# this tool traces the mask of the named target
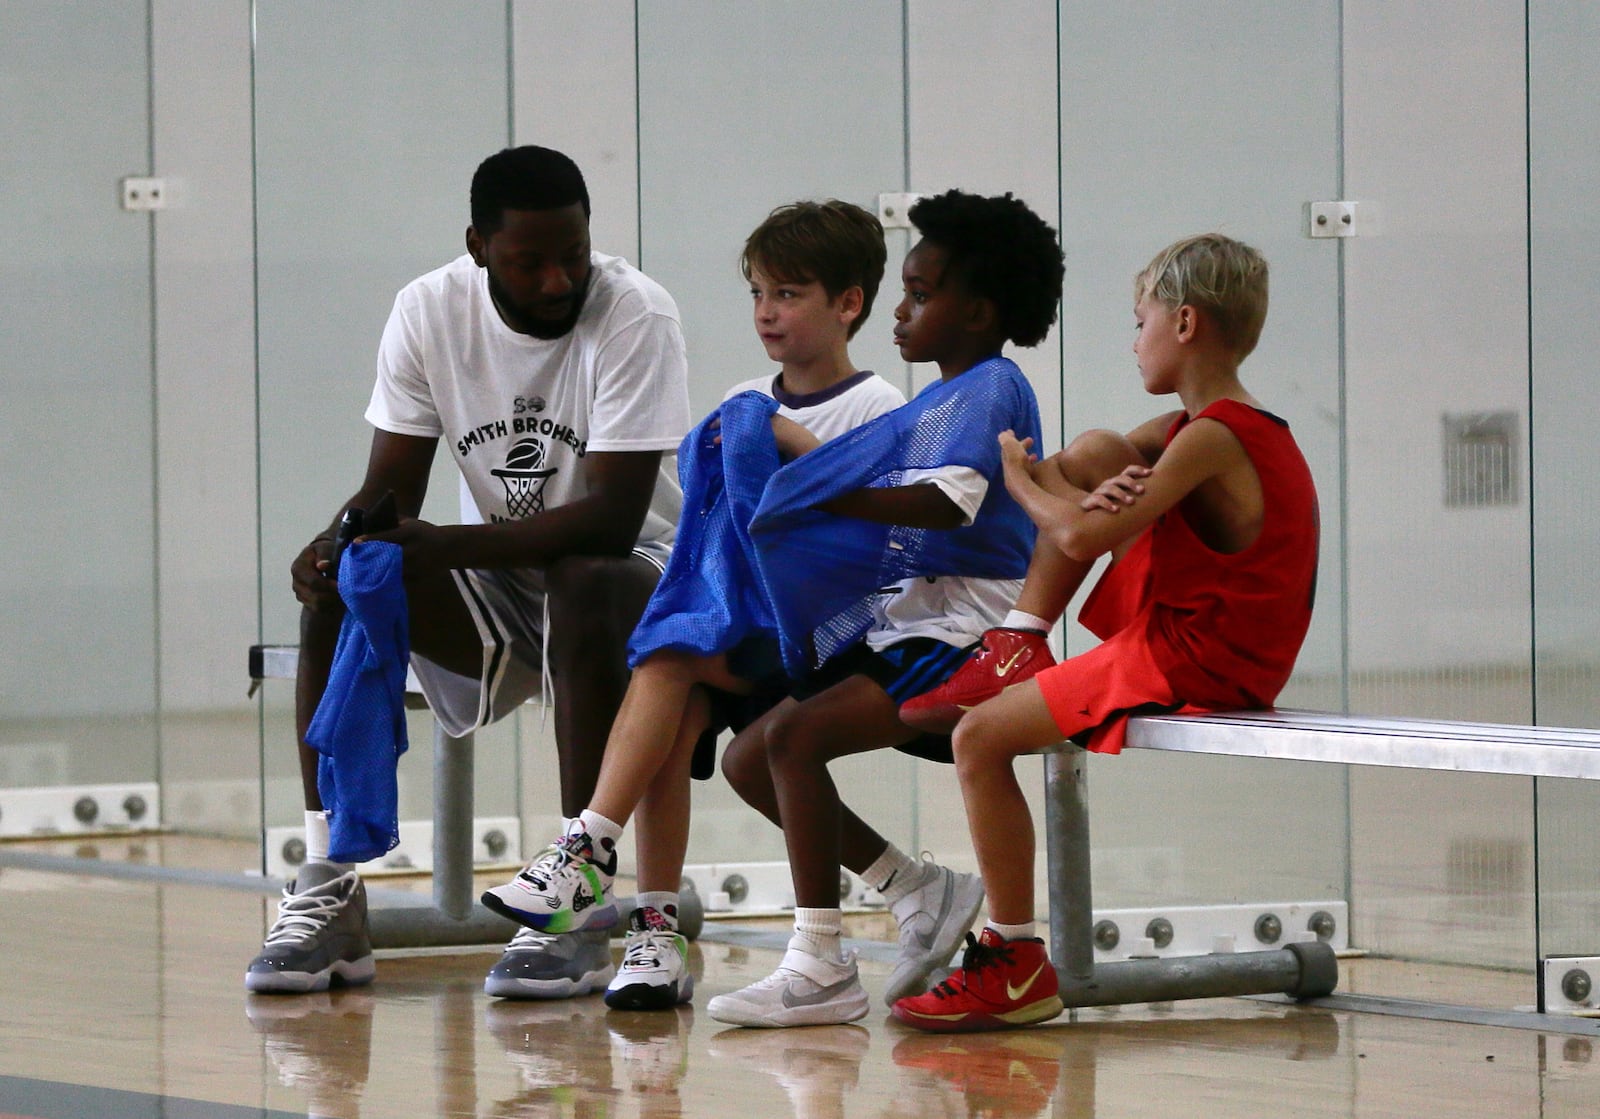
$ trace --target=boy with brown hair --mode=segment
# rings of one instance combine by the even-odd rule
[[[1039,656],[1022,681],[998,673],[969,664],[966,678],[905,705],[902,718],[935,726],[952,706],[960,719],[953,734],[955,762],[990,909],[981,939],[969,938],[961,969],[927,993],[896,1002],[894,1016],[917,1029],[953,1032],[994,1029],[1045,1021],[1062,1012],[1056,973],[1035,933],[1033,886],[1034,833],[1029,809],[1013,770],[1014,758],[1068,737],[1096,751],[1116,753],[1130,714],[1269,706],[1285,684],[1309,626],[1318,556],[1317,501],[1310,472],[1285,422],[1264,409],[1239,381],[1238,368],[1257,343],[1267,309],[1267,263],[1256,250],[1219,234],[1181,240],[1158,253],[1135,280],[1136,357],[1146,392],[1178,395],[1184,409],[1155,418],[1126,435],[1092,430],[1043,463],[1009,431],[1000,435],[1006,486],[1041,530],[1020,606],[1048,624],[1059,614],[1099,556],[1111,552],[1114,562],[1086,600],[1080,619],[1103,643],[1056,666]],[[1029,650],[1008,635],[985,634],[986,659],[995,666],[1023,660]],[[1012,651],[996,663],[993,648],[1008,643]]]

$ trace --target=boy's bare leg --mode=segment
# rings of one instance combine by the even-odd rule
[[[691,703],[692,690],[697,683],[710,683],[728,690],[740,690],[747,686],[729,674],[724,657],[704,658],[668,649],[652,655],[635,669],[610,732],[594,794],[586,806],[619,825],[627,824],[655,779],[673,755]],[[708,716],[703,692],[698,702],[702,729]]]
[[[908,742],[916,734],[898,720],[896,705],[879,686],[864,677],[853,677],[802,703],[787,698],[734,739],[723,758],[724,771],[742,798],[784,830],[798,907],[835,908],[838,904],[838,868],[842,865],[860,873],[886,849],[889,843],[842,802],[827,765],[837,758]]]
[[[695,686],[688,691],[675,743],[634,809],[638,892],[679,892],[689,836],[692,788],[690,770],[698,739],[709,724],[709,701],[703,689]],[[606,782],[606,772],[602,772],[602,788]]]
[[[1046,704],[1037,682],[1029,679],[971,710],[952,735],[956,767],[978,863],[986,887],[991,920],[1004,924],[1023,924],[1035,920],[1033,883],[1035,834],[1028,804],[1014,771],[1014,759],[1025,752],[1060,741],[1062,735]]]
[[[637,804],[635,839],[638,853],[637,903],[629,921],[621,965],[607,986],[605,1001],[609,1007],[631,1010],[668,1009],[690,1000],[695,982],[688,968],[688,943],[680,931],[681,909],[680,887],[689,831],[691,764],[700,735],[709,724],[709,701],[704,689],[695,685],[688,690],[674,743]]]
[[[920,989],[929,971],[946,963],[970,925],[983,891],[976,879],[908,859],[843,806],[827,765],[838,757],[910,741],[916,734],[897,719],[898,704],[866,676],[854,676],[803,702],[787,699],[737,738],[723,758],[724,771],[744,799],[783,824],[796,897],[795,933],[776,973],[746,988],[711,1000],[706,1009],[715,1020],[742,1025],[775,1026],[834,1023],[854,1020],[869,1012],[853,955],[841,951],[842,921],[838,891],[838,867],[879,875],[873,884],[883,890],[900,927],[900,952],[889,990]]]
[[[1121,473],[1129,465],[1148,465],[1146,458],[1123,434],[1114,431],[1098,429],[1084,432],[1059,453],[1035,465],[1034,478],[1041,487],[1060,497],[1073,491],[1092,492],[1105,481]],[[1095,564],[1071,559],[1041,537],[1035,548],[1016,609],[1052,621],[1059,619]]]

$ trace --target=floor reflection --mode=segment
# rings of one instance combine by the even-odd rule
[[[0,1116],[30,1119],[106,1119],[145,1114],[182,1119],[259,1119],[292,1115],[347,1119],[766,1119],[913,1119],[980,1116],[995,1119],[1295,1115],[1300,1119],[1395,1119],[1437,1114],[1468,1119],[1589,1119],[1600,1091],[1599,1026],[1577,1024],[1564,1033],[1302,1006],[1269,999],[1229,999],[1084,1010],[1033,1029],[978,1035],[924,1035],[894,1022],[880,1004],[858,1024],[787,1030],[730,1030],[702,1013],[706,1000],[767,976],[780,956],[782,938],[749,926],[691,948],[696,1004],[667,1012],[610,1012],[599,997],[547,1002],[487,999],[481,982],[499,952],[384,954],[371,987],[300,996],[245,996],[241,973],[271,918],[273,898],[185,870],[176,878],[94,879],[47,867],[5,868],[0,887]],[[1370,991],[1400,967],[1420,988],[1467,1006],[1500,995],[1494,974],[1354,959],[1342,967],[1342,991]],[[864,943],[863,982],[876,995],[890,973],[893,945]],[[181,845],[165,839],[149,852],[166,860]],[[120,966],[115,983],[100,981],[103,962]]]

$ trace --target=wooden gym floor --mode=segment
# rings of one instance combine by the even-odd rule
[[[713,924],[692,949],[697,985],[693,1005],[671,1013],[610,1013],[598,997],[554,1003],[488,1000],[480,984],[498,949],[382,957],[371,987],[298,997],[246,997],[241,980],[275,903],[236,871],[255,862],[254,845],[179,837],[145,837],[112,842],[10,844],[0,856],[0,1119],[238,1119],[289,1116],[369,1117],[793,1117],[805,1119],[946,1117],[1324,1116],[1578,1119],[1600,1113],[1600,1037],[1584,1023],[1562,1032],[1394,1016],[1263,999],[1227,999],[1085,1011],[1038,1029],[980,1036],[926,1037],[898,1027],[880,1005],[858,1025],[778,1031],[730,1030],[703,1014],[706,999],[766,975],[780,956],[781,924]],[[1350,960],[1342,967],[1341,992],[1410,989],[1441,1002],[1510,1006],[1521,997],[1527,977]],[[876,999],[893,958],[887,918],[874,915],[851,928],[863,950],[863,980]],[[52,860],[75,855],[104,859],[125,874],[75,874]]]

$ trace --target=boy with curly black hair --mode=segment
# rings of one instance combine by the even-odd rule
[[[952,761],[949,737],[921,734],[898,719],[899,703],[947,678],[1014,601],[1032,549],[1033,529],[1002,485],[998,435],[1006,429],[1038,431],[1037,401],[1018,368],[999,353],[1006,342],[1037,346],[1054,322],[1064,272],[1056,232],[1018,199],[951,191],[918,201],[909,216],[923,237],[906,258],[893,336],[906,361],[937,363],[942,377],[909,404],[806,456],[807,477],[785,491],[783,471],[769,485],[753,530],[782,562],[775,589],[781,617],[800,617],[807,672],[784,700],[737,736],[724,754],[723,770],[742,798],[784,829],[795,890],[795,933],[776,973],[748,987],[710,1000],[712,1018],[737,1025],[773,1027],[851,1022],[869,1011],[854,958],[843,953],[838,867],[847,866],[884,895],[900,927],[900,955],[884,996],[887,1004],[923,988],[932,971],[948,962],[975,919],[983,898],[981,881],[902,854],[843,804],[827,768],[836,758],[889,747],[931,760]],[[825,580],[850,584],[859,552],[862,569],[889,571],[877,593],[842,611],[826,600]],[[808,532],[826,541],[806,551]]]

